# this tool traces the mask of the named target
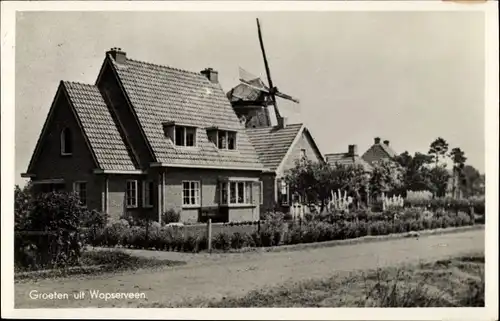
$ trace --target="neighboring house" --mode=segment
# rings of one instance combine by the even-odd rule
[[[325,158],[327,163],[331,165],[339,164],[344,165],[361,165],[366,172],[371,172],[372,166],[361,157],[358,154],[357,145],[348,145],[348,151],[344,153],[335,153],[325,154]]]
[[[381,142],[381,140],[378,136],[374,140],[374,144],[362,155],[362,159],[372,165],[379,161],[383,159],[389,160],[393,159],[397,155],[394,150],[390,147],[390,143],[387,139]]]
[[[217,211],[225,221],[245,221],[259,219],[262,189],[259,180],[264,168],[247,134],[218,82],[218,73],[209,68],[199,73],[191,72],[129,59],[125,53],[116,47],[107,52],[95,85],[61,81],[26,173],[21,176],[29,177],[37,189],[45,191],[56,190],[75,191],[87,207],[105,212],[116,219],[124,215],[150,215],[157,220],[169,208],[181,212],[181,222],[199,222],[207,211]]]
[[[247,133],[250,138],[261,161],[266,169],[263,173],[261,179],[263,183],[263,202],[261,206],[261,212],[270,211],[274,209],[278,209],[284,212],[289,212],[292,201],[291,192],[284,179],[287,171],[295,166],[296,161],[304,158],[316,162],[324,162],[324,159],[315,142],[310,132],[304,124],[293,124],[287,125],[285,119],[280,126],[272,127],[248,128]]]

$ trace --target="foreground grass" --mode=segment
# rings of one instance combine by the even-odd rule
[[[484,306],[484,254],[475,254],[435,262],[395,268],[387,268],[362,272],[354,272],[344,277],[336,275],[326,279],[308,281],[296,283],[288,283],[278,287],[253,291],[242,297],[231,297],[216,301],[208,301],[197,300],[184,303],[179,306],[188,307],[461,307],[468,306],[479,307]]]
[[[32,280],[52,278],[57,278],[70,276],[74,277],[97,276],[106,273],[115,273],[127,271],[133,271],[141,269],[154,269],[169,266],[173,266],[185,264],[185,262],[151,258],[137,257],[119,250],[102,250],[98,251],[92,250],[85,251],[80,259],[80,265],[75,267],[48,270],[32,271],[17,273],[14,275],[16,280]]]

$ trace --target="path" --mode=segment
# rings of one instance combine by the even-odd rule
[[[166,304],[199,297],[208,298],[220,298],[231,295],[242,295],[253,289],[276,285],[288,281],[297,281],[312,278],[328,277],[336,272],[380,267],[422,260],[430,260],[472,252],[484,251],[484,229],[457,233],[425,236],[418,239],[411,238],[288,252],[265,252],[237,254],[218,254],[217,260],[207,255],[201,255],[196,259],[188,260],[188,264],[184,266],[165,268],[159,271],[140,270],[135,272],[126,272],[109,276],[98,276],[88,279],[43,280],[33,283],[20,283],[15,285],[15,308],[70,307],[136,307],[157,302]],[[89,299],[88,290],[97,290],[110,293],[121,292],[144,292],[148,299],[133,299],[109,300]],[[30,300],[28,293],[33,290],[48,293],[69,293],[69,300]],[[85,291],[88,295],[82,300],[73,299],[72,292]]]

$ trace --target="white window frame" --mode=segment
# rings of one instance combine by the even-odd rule
[[[86,181],[75,181],[73,184],[73,190],[75,194],[77,194],[80,199],[81,205],[85,207],[87,207],[88,194],[87,183]],[[85,197],[83,202],[81,199],[81,184],[84,184],[85,188]]]
[[[66,131],[68,131],[70,134],[71,137],[71,129],[70,129],[67,127],[66,127],[62,129],[60,135],[60,151],[62,156],[67,156],[72,155],[72,150],[71,152],[67,152],[66,149],[66,139],[67,139],[66,135]],[[70,143],[73,148],[72,142],[70,142]]]
[[[259,201],[261,206],[263,203],[263,194],[264,196],[263,189],[263,183],[264,182],[260,181],[259,180],[260,185],[259,189],[260,187],[259,194],[260,199]]]
[[[289,185],[284,179],[280,179],[282,180],[279,180],[279,192],[280,200],[279,200],[281,205],[285,205],[286,206],[290,205],[290,190]],[[285,189],[286,193],[286,199],[284,202],[282,198],[283,193],[283,189]]]
[[[137,180],[127,180],[126,183],[125,199],[125,203],[127,208],[137,208],[138,206],[138,184]],[[132,199],[129,198],[129,183],[131,183],[134,187],[133,191],[135,192]],[[130,203],[129,204],[129,200],[133,200],[135,202]]]
[[[144,208],[149,208],[153,207],[153,202],[154,196],[153,199],[150,199],[150,192],[154,190],[154,184],[153,180],[144,180],[142,184],[142,203]],[[150,184],[151,185],[150,188],[151,188],[148,192],[148,188],[147,188]]]
[[[191,180],[184,180],[181,185],[182,191],[182,207],[185,208],[196,208],[200,207],[201,201],[201,181]],[[189,201],[188,203],[185,203],[186,198],[184,193],[186,189],[185,190],[184,186],[187,182],[189,185],[188,189],[189,193],[189,194],[187,198]],[[191,201],[192,197],[191,193],[194,191],[195,197],[194,195],[195,201],[193,204]],[[192,184],[195,184],[195,188],[192,187]]]
[[[220,205],[235,206],[242,206],[253,205],[253,187],[254,181],[240,180],[229,180],[227,181],[223,181],[219,183],[220,189]],[[243,198],[240,203],[238,199],[240,184],[243,184]],[[235,198],[234,202],[231,201],[231,184],[234,184]],[[224,191],[226,194],[226,201],[224,201]]]
[[[237,150],[237,138],[238,136],[236,131],[226,130],[217,130],[216,139],[216,145],[219,150],[228,150],[230,151]],[[234,136],[234,147],[233,149],[229,149],[229,134],[233,134]],[[221,137],[221,135],[224,135],[225,141],[225,146],[223,149],[219,144],[219,137]]]
[[[186,126],[174,126],[173,136],[173,140],[174,146],[184,148],[190,148],[197,147],[197,129],[196,127]],[[176,141],[177,135],[177,131],[182,129],[183,133],[183,145],[178,145]],[[194,135],[193,140],[193,145],[188,147],[187,142],[187,135],[189,130],[192,130]]]
[[[307,157],[307,153],[306,149],[301,149],[300,152],[301,155],[300,156],[301,159],[306,159]]]

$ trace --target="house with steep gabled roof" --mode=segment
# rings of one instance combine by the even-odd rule
[[[315,142],[313,137],[307,127],[303,124],[286,124],[286,119],[277,126],[247,128],[247,133],[265,169],[261,177],[263,194],[262,199],[261,212],[277,209],[288,213],[293,200],[290,189],[284,178],[289,170],[295,166],[297,160],[306,158],[314,162],[324,162],[324,158]]]
[[[361,156],[363,160],[369,163],[369,164],[373,164],[383,159],[391,160],[397,155],[395,151],[391,148],[389,140],[384,140],[382,143],[380,138],[376,137],[374,140],[374,144]]]
[[[244,125],[239,120],[218,81],[218,73],[210,67],[198,73],[130,59],[120,48],[114,48],[107,52],[95,85],[61,81],[24,177],[28,177],[39,191],[63,190],[76,192],[85,206],[108,213],[114,219],[130,215],[148,215],[159,220],[164,212],[171,209],[180,212],[181,222],[195,222],[205,219],[208,212],[215,212],[222,221],[246,221],[259,219],[261,187],[259,180],[264,167]]]

